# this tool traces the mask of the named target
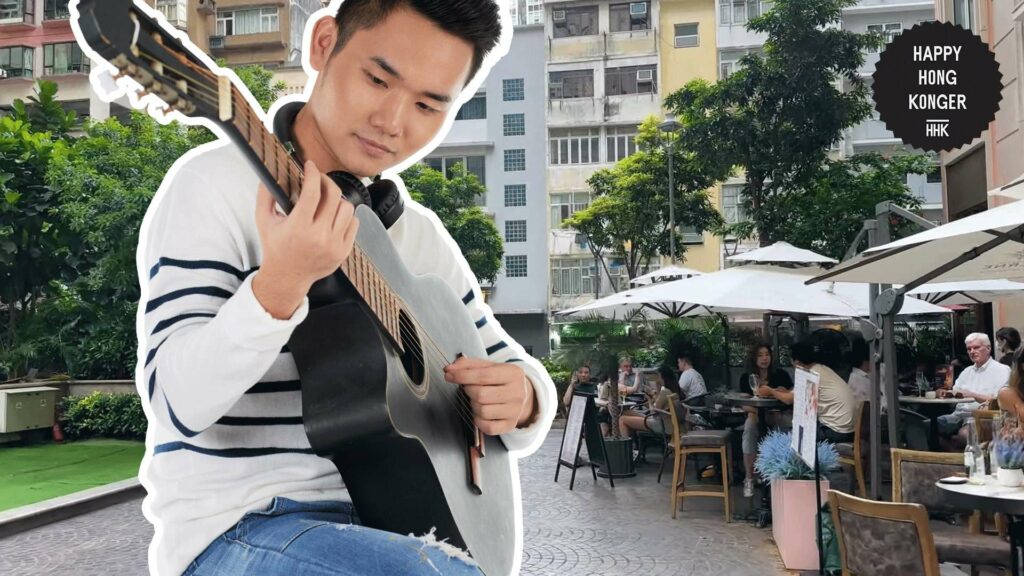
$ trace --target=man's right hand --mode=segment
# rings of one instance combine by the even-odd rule
[[[350,254],[354,243],[359,222],[354,216],[354,206],[343,198],[340,190],[332,180],[318,170],[311,160],[304,164],[304,178],[299,196],[290,214],[284,215],[278,211],[274,198],[263,184],[259,185],[256,213],[256,221],[263,253],[260,269],[253,280],[253,291],[261,305],[275,318],[282,319],[289,318],[301,304],[313,283],[335,271]]]

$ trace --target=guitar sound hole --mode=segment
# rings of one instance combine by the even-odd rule
[[[407,375],[415,386],[422,386],[424,378],[424,371],[423,350],[418,333],[415,329],[411,319],[404,310],[399,311],[400,319],[400,337],[402,345],[404,351],[401,356],[402,365]]]

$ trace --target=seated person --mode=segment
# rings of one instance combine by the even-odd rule
[[[940,436],[949,440],[945,442],[947,449],[954,450],[966,445],[967,433],[964,422],[973,412],[998,395],[1000,390],[1008,385],[1011,370],[1009,366],[1000,363],[991,357],[991,343],[988,336],[982,333],[973,333],[964,338],[968,353],[973,364],[965,369],[956,380],[952,390],[945,391],[947,396],[959,393],[965,398],[969,398],[974,401],[957,404],[953,413],[939,416],[937,420]]]
[[[1021,346],[1021,337],[1019,332],[1013,327],[1003,327],[998,330],[995,335],[998,349],[1000,354],[999,358],[999,362],[1012,368],[1015,354]]]
[[[680,397],[684,404],[693,406],[700,402],[707,393],[707,389],[703,377],[694,367],[691,355],[685,353],[676,358],[678,370],[680,371],[679,382],[679,386],[681,393]]]
[[[871,381],[870,372],[872,368],[870,360],[870,348],[867,342],[861,338],[857,338],[852,343],[851,350],[848,356],[849,363],[852,367],[848,382],[856,401],[870,401],[871,391]],[[881,392],[884,394],[884,387]]]
[[[597,395],[597,386],[591,379],[589,365],[582,365],[573,373],[569,384],[563,397],[563,404],[567,411],[572,401],[572,397],[576,391],[593,395]]]
[[[661,382],[661,386],[655,397],[651,399],[651,411],[646,414],[639,411],[626,411],[619,417],[619,431],[621,436],[628,437],[635,431],[646,431],[663,435],[671,432],[665,425],[671,425],[657,410],[668,411],[669,396],[673,393],[681,397],[681,391],[676,381],[674,372],[668,366],[661,366],[658,371]],[[682,418],[682,414],[677,416]]]
[[[1018,349],[1014,354],[1012,365],[1012,370],[1008,386],[1001,389],[998,394],[998,401],[1000,409],[1010,415],[1015,415],[1020,421],[1024,422],[1024,393],[1022,393],[1022,383],[1024,383],[1024,349]]]
[[[618,383],[618,389],[621,394],[635,394],[641,392],[643,381],[633,370],[633,362],[631,357],[623,357],[619,360]]]
[[[774,366],[772,349],[767,343],[752,346],[747,357],[747,372],[741,375],[739,381],[739,391],[757,394],[762,386],[792,390],[793,385],[792,380],[787,372]],[[743,407],[747,414],[742,437],[742,447],[745,472],[743,497],[752,497],[754,484],[754,466],[760,434],[757,409],[753,407]],[[791,412],[774,411],[767,414],[770,425],[777,426],[791,424]]]
[[[819,382],[817,398],[818,440],[828,440],[834,443],[852,441],[855,423],[856,403],[853,393],[848,384],[829,367],[820,362],[818,351],[814,343],[806,339],[793,345],[791,349],[791,356],[794,366],[814,372],[819,375]],[[758,391],[758,395],[774,397],[786,404],[792,405],[794,401],[794,391],[763,386]]]

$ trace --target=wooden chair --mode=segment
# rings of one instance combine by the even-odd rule
[[[926,576],[939,576],[939,563],[926,509],[919,504],[892,503],[878,502],[859,498],[831,489],[828,494],[841,560],[843,576],[902,576],[910,574]]]
[[[852,466],[856,477],[858,496],[867,497],[866,485],[864,471],[864,447],[869,440],[870,420],[870,403],[866,401],[859,401],[856,409],[854,437],[853,441],[836,444],[840,464]]]
[[[994,432],[993,426],[995,418],[1001,416],[1001,410],[997,409],[982,409],[974,410],[972,414],[975,420],[975,430],[979,444],[987,454],[987,449],[993,438]],[[997,514],[978,513],[971,517],[970,526],[971,533],[1005,535],[1007,529],[1005,515]],[[988,518],[993,518],[994,530],[987,530],[985,525]]]
[[[987,445],[993,439],[993,426],[994,418],[999,417],[1001,413],[999,409],[979,409],[973,411],[973,416],[975,420],[975,429],[979,444]]]
[[[900,449],[892,449],[891,453],[893,476],[892,502],[922,504],[931,513],[952,513],[963,512],[948,504],[948,500],[934,484],[938,479],[964,471],[963,454],[927,452]],[[939,528],[932,534],[939,561],[970,565],[972,574],[978,574],[978,566],[1007,566],[1009,556],[1009,545],[1000,538],[982,534],[978,528],[980,515],[975,512],[971,518],[969,530],[955,529],[947,524],[937,524]]]
[[[704,430],[684,432],[680,423],[687,409],[679,400],[677,395],[673,394],[670,398],[669,407],[669,414],[672,427],[672,449],[675,455],[671,493],[671,506],[672,518],[676,518],[677,511],[685,497],[714,497],[723,499],[726,522],[731,522],[729,481],[731,477],[729,464],[730,460],[729,430]],[[705,453],[716,454],[720,456],[722,472],[722,491],[713,491],[688,488],[685,481],[686,463],[689,455]]]

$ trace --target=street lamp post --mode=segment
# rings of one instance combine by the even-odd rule
[[[673,264],[676,260],[675,241],[674,195],[673,162],[673,142],[670,138],[666,150],[668,157],[669,202],[670,236],[670,257]],[[673,115],[669,114],[664,121],[657,125],[659,129],[667,134],[675,133],[682,126],[679,122],[675,120]]]

